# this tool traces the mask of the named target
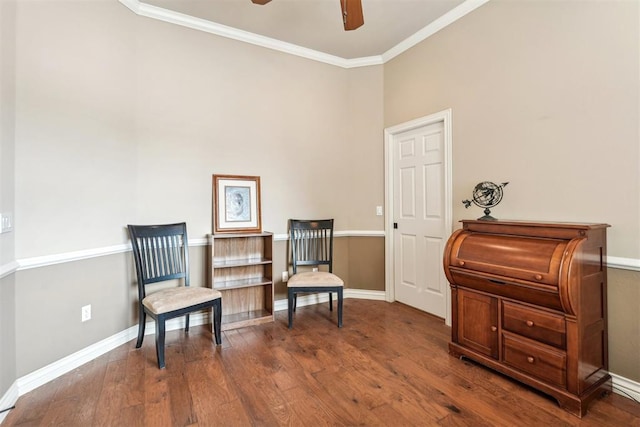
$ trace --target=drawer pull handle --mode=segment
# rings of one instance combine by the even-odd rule
[[[528,320],[527,319],[526,324],[528,327],[532,327],[534,326],[534,322],[530,320]]]
[[[533,364],[535,361],[534,357],[530,356],[527,357],[527,362],[531,364]]]
[[[501,285],[505,285],[506,284],[505,282],[493,279],[489,279],[490,282],[493,283]]]
[[[495,326],[491,326],[491,330],[492,332],[496,332],[497,331],[497,327]]]
[[[466,265],[465,264],[465,262],[463,261],[459,261],[459,265],[462,266]]]
[[[535,279],[539,281],[542,280],[542,275],[538,274],[536,276],[535,274]]]

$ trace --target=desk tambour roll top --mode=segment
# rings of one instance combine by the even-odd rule
[[[609,377],[607,371],[606,294],[606,224],[537,223],[510,221],[463,221],[463,227],[450,237],[444,255],[444,269],[452,288],[452,342],[449,349],[452,354],[469,357],[551,394],[568,410],[580,416],[586,411],[586,406]]]

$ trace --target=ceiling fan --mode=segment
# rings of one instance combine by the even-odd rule
[[[345,31],[355,30],[364,24],[363,12],[361,0],[340,0],[343,19],[343,23]],[[272,0],[250,0],[255,4],[264,5],[270,2]]]

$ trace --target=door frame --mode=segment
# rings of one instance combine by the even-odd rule
[[[447,236],[451,234],[452,230],[452,110],[448,109],[436,113],[393,126],[384,129],[385,182],[385,210],[387,214],[385,220],[385,298],[387,302],[395,302],[394,273],[394,267],[395,251],[393,235],[394,231],[393,226],[395,216],[393,203],[394,197],[394,182],[393,178],[394,164],[394,152],[392,148],[396,141],[397,134],[443,121],[444,141],[444,195],[444,219]],[[447,305],[445,323],[451,326],[451,291],[448,285],[445,291]]]

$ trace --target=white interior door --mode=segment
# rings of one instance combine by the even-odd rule
[[[389,148],[392,152],[393,196],[393,270],[395,300],[443,318],[448,317],[449,291],[442,265],[443,250],[450,232],[450,221],[447,217],[447,201],[445,196],[447,172],[444,119],[394,134]]]

